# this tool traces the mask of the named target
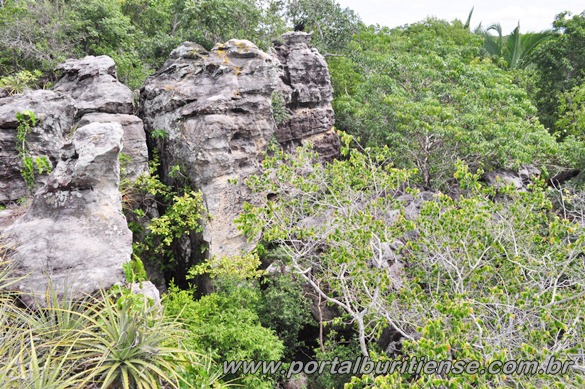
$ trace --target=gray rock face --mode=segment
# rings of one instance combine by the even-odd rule
[[[132,249],[132,236],[122,212],[122,199],[119,191],[120,177],[120,152],[124,146],[125,178],[134,182],[140,175],[148,172],[148,153],[142,120],[133,115],[133,96],[129,89],[117,81],[114,62],[110,57],[90,57],[79,60],[70,60],[59,66],[62,75],[52,91],[34,91],[24,94],[0,99],[0,202],[12,202],[25,195],[36,193],[29,208],[12,205],[0,214],[0,234],[13,250],[12,258],[22,274],[31,274],[18,285],[28,303],[37,303],[37,297],[43,294],[50,280],[55,291],[77,297],[124,280],[122,264],[130,260]],[[48,176],[38,177],[36,188],[29,192],[20,175],[21,162],[16,147],[16,113],[31,109],[39,120],[27,138],[32,155],[48,155],[55,170]]]
[[[115,63],[109,56],[88,56],[82,59],[69,60],[59,65],[56,70],[63,72],[61,77],[52,90],[69,95],[76,101],[76,106],[79,116],[91,112],[102,112],[124,114],[133,114],[133,96],[131,90],[117,80]]]
[[[283,145],[295,146],[301,143],[310,142],[324,159],[331,159],[339,156],[340,141],[333,129],[334,121],[334,113],[331,105],[333,94],[327,63],[322,55],[310,45],[311,35],[303,32],[290,32],[283,35],[284,44],[276,47],[274,51],[282,66],[282,91],[286,101],[286,107],[291,113],[290,119],[280,125],[276,133],[277,140]]]
[[[90,113],[83,116],[78,122],[78,126],[84,126],[91,123],[117,123],[121,125],[123,129],[123,156],[121,165],[122,177],[134,182],[142,175],[148,173],[148,150],[146,142],[146,136],[142,120],[136,116],[125,114]]]
[[[25,301],[34,304],[40,301],[50,281],[57,292],[62,294],[65,290],[74,298],[101,288],[106,288],[124,280],[122,264],[129,261],[132,253],[132,235],[126,224],[126,220],[121,211],[121,196],[118,189],[119,181],[119,164],[118,157],[122,147],[123,128],[118,123],[94,123],[75,130],[72,141],[64,146],[62,156],[56,168],[50,175],[46,185],[37,192],[29,210],[11,225],[0,232],[6,239],[7,245],[15,251],[10,257],[16,264],[20,274],[29,274],[18,284],[18,289],[23,292]]]
[[[217,45],[209,52],[194,43],[184,43],[172,52],[169,59],[158,72],[147,80],[141,91],[141,115],[152,140],[160,150],[163,179],[169,184],[176,184],[176,170],[188,179],[191,186],[202,191],[211,220],[206,222],[203,239],[209,246],[208,255],[234,256],[252,247],[233,224],[233,220],[241,212],[244,201],[255,201],[242,182],[247,176],[257,171],[259,162],[263,157],[268,143],[274,136],[284,147],[297,145],[305,141],[312,142],[324,158],[332,158],[339,154],[340,141],[333,131],[332,91],[327,65],[322,56],[310,46],[310,35],[302,33],[291,33],[284,36],[285,44],[276,49],[276,55],[265,54],[249,41],[233,40]],[[273,113],[272,99],[275,92],[280,92],[291,118],[276,128]],[[185,257],[196,250],[181,249]],[[197,243],[191,237],[192,246]]]
[[[166,181],[172,184],[175,180],[170,173],[173,169],[180,169],[193,187],[202,190],[211,219],[206,225],[204,239],[209,243],[209,255],[236,255],[247,246],[245,239],[233,224],[233,219],[240,213],[243,202],[250,197],[241,179],[255,170],[275,129],[272,113],[271,95],[279,85],[278,63],[269,55],[261,51],[249,41],[231,40],[225,44],[216,46],[209,52],[196,44],[185,43],[171,53],[170,58],[156,74],[147,80],[141,91],[141,112],[147,132],[154,138],[158,129],[167,134],[162,141],[158,138],[158,145],[161,151],[161,161]],[[240,179],[240,185],[229,184],[228,179]]]
[[[32,156],[47,155],[54,169],[59,158],[62,146],[69,138],[74,129],[92,122],[121,124],[124,130],[124,154],[128,157],[127,166],[124,166],[127,178],[133,182],[140,175],[148,171],[148,152],[142,122],[138,117],[133,115],[133,95],[129,88],[117,81],[114,61],[106,56],[89,56],[79,60],[69,60],[59,66],[62,76],[51,91],[39,90],[0,99],[0,203],[15,201],[41,187],[46,182],[47,174],[36,177],[36,187],[29,193],[25,183],[20,174],[21,162],[16,147],[17,126],[16,113],[28,110],[33,111],[39,120],[27,138]]]
[[[17,113],[29,110],[33,111],[38,120],[38,125],[32,128],[27,138],[29,150],[32,156],[39,156],[44,155],[48,157],[54,168],[59,158],[61,149],[73,125],[73,119],[75,111],[74,102],[70,97],[53,91],[39,90],[22,95],[17,95],[0,99],[0,202],[15,201],[28,194],[27,186],[20,172],[22,163],[17,150],[17,131],[18,123],[16,117]],[[37,176],[37,187],[42,186],[46,180],[47,175]]]

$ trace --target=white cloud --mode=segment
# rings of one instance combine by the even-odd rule
[[[551,28],[556,14],[566,10],[571,11],[574,15],[585,11],[585,5],[582,1],[569,0],[561,1],[539,0],[493,0],[489,1],[457,0],[446,2],[441,2],[430,0],[408,0],[404,1],[384,0],[337,0],[342,6],[351,8],[361,16],[363,21],[369,24],[379,24],[394,27],[423,20],[428,16],[433,16],[450,21],[454,19],[465,20],[470,10],[475,7],[472,19],[472,28],[481,22],[484,27],[497,22],[501,24],[505,33],[512,31],[520,20],[521,32],[538,31]]]

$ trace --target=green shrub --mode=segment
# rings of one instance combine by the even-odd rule
[[[12,75],[3,77],[0,78],[0,89],[4,88],[7,89],[10,95],[18,94],[22,93],[25,89],[34,87],[42,73],[38,70],[31,71],[23,70]]]
[[[27,138],[31,131],[32,127],[37,126],[38,120],[34,112],[26,109],[25,111],[16,113],[16,118],[18,122],[17,133],[16,137],[17,141],[16,147],[21,159],[21,165],[20,172],[29,190],[34,190],[35,178],[36,173],[41,174],[46,174],[51,172],[52,166],[46,155],[36,156],[32,155],[28,145]]]
[[[278,91],[274,91],[271,96],[272,111],[272,115],[277,127],[286,122],[290,118],[290,114],[287,109],[285,103],[282,93]]]
[[[262,292],[262,303],[258,313],[262,324],[264,327],[273,329],[285,346],[286,353],[286,357],[293,358],[298,349],[305,345],[299,341],[300,332],[304,327],[312,322],[310,314],[310,301],[305,297],[301,283],[294,279],[289,275],[281,275],[267,278],[264,282],[265,289]]]
[[[211,356],[221,366],[225,361],[280,360],[283,354],[284,346],[271,329],[262,327],[259,316],[256,312],[260,299],[259,290],[245,286],[233,287],[229,292],[214,293],[203,297],[199,300],[193,300],[193,291],[184,291],[172,286],[169,290],[169,294],[165,297],[164,304],[166,314],[171,316],[178,315],[186,324],[186,328],[191,332],[190,343],[191,350],[197,350]],[[247,388],[271,388],[274,384],[269,377],[244,375],[226,378]]]

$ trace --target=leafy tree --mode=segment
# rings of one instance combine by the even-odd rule
[[[562,113],[559,109],[564,94],[583,83],[584,79],[585,59],[585,13],[573,16],[568,12],[563,12],[556,16],[553,26],[554,36],[540,47],[533,57],[534,62],[538,70],[539,78],[537,82],[539,89],[534,96],[541,122],[553,132],[563,133],[564,129],[558,126],[565,123],[558,121]]]
[[[335,161],[331,166],[313,165],[316,155],[306,150],[293,157],[277,152],[263,163],[267,171],[261,176],[251,178],[248,183],[253,190],[277,194],[281,201],[268,201],[259,208],[248,204],[238,221],[244,231],[251,236],[261,235],[267,241],[277,243],[289,259],[292,267],[324,300],[346,312],[357,329],[360,349],[364,356],[368,354],[367,341],[371,336],[372,315],[378,303],[378,295],[390,293],[393,284],[386,274],[387,268],[381,268],[379,273],[373,274],[367,271],[368,263],[383,259],[372,257],[372,244],[380,245],[397,233],[375,217],[388,214],[398,205],[389,197],[409,178],[410,172],[396,170],[386,163],[387,152],[375,156],[359,153],[356,149],[350,152],[348,161]],[[378,198],[384,192],[389,202],[380,202]],[[382,241],[371,242],[377,237],[384,237]]]
[[[343,8],[334,0],[285,0],[283,7],[284,18],[292,25],[303,23],[305,32],[313,32],[313,42],[321,51],[325,55],[332,53],[342,53],[349,43],[353,35],[357,32],[361,25],[359,17],[354,11],[348,8]]]
[[[142,63],[136,50],[136,42],[141,42],[141,34],[130,24],[130,19],[122,13],[119,0],[91,0],[87,1],[75,0],[65,2],[52,0],[35,1],[23,0],[9,0],[0,10],[0,54],[0,72],[7,74],[22,70],[40,70],[50,73],[57,64],[69,57],[82,57],[86,55],[109,55],[116,61],[119,78],[133,88],[140,86],[148,73],[148,66]]]
[[[60,2],[48,0],[35,1],[19,0],[4,0],[0,9],[0,75],[6,75],[24,70],[31,71],[37,69],[44,71],[52,70],[56,65],[71,55],[75,45],[68,40],[66,35],[69,16],[66,7],[59,6]]]
[[[558,129],[562,136],[572,135],[581,138],[585,138],[585,84],[581,84],[563,93],[560,97],[558,112],[559,117],[554,127]]]
[[[7,0],[0,9],[0,58],[0,75],[13,73],[21,70],[33,70],[52,71],[56,64],[69,57],[81,57],[87,55],[109,55],[117,62],[118,77],[132,88],[138,88],[147,75],[162,64],[170,52],[183,41],[190,40],[200,43],[209,49],[215,44],[233,38],[248,39],[266,49],[270,46],[270,41],[284,31],[284,23],[278,15],[279,4],[271,0],[203,0],[199,1],[183,0],[73,0],[64,2],[53,0],[34,1],[26,0]]]
[[[401,337],[402,356],[441,360],[536,360],[544,364],[551,356],[563,361],[583,347],[585,328],[582,318],[585,312],[579,300],[585,295],[583,257],[585,247],[585,231],[581,225],[556,215],[546,187],[540,183],[521,193],[508,186],[486,187],[480,183],[481,172],[472,173],[464,163],[458,163],[455,175],[460,187],[457,198],[438,193],[420,197],[415,189],[408,189],[409,172],[392,168],[387,162],[387,150],[367,150],[363,153],[345,147],[346,160],[324,165],[310,163],[316,156],[306,150],[298,150],[296,156],[275,155],[265,161],[266,173],[248,181],[252,189],[275,194],[276,199],[257,206],[248,205],[238,221],[247,233],[260,236],[278,246],[287,254],[290,266],[324,299],[343,310],[356,331],[362,355],[376,357],[373,346],[383,327],[388,327]],[[565,375],[512,376],[501,374],[394,376],[379,379],[388,387],[417,383],[421,387],[443,385],[450,387],[553,386],[578,387],[583,384],[582,377],[572,371]],[[421,211],[413,213],[411,201],[418,198]]]
[[[76,0],[71,2],[71,10],[68,29],[68,38],[75,43],[77,56],[90,55],[107,55],[113,58],[117,65],[118,75],[121,81],[127,84],[132,88],[139,88],[148,73],[148,65],[143,63],[138,55],[136,42],[141,42],[142,34],[132,25],[130,20],[122,11],[119,0],[94,0],[84,1]]]
[[[533,106],[524,90],[513,83],[514,76],[481,56],[482,46],[481,37],[471,33],[458,22],[451,23],[430,19],[424,22],[392,30],[371,28],[362,31],[354,38],[348,59],[331,61],[332,75],[347,77],[348,81],[334,81],[337,86],[334,104],[338,127],[360,137],[367,145],[388,145],[397,166],[418,169],[422,184],[427,187],[441,187],[452,177],[457,159],[462,159],[475,168],[513,167],[528,163],[545,162],[558,149],[555,141],[539,123]]]
[[[270,1],[262,0],[204,0],[196,2],[190,2],[186,8],[185,19],[189,27],[197,27],[194,34],[194,40],[210,48],[216,43],[225,41],[232,38],[247,39],[265,48],[278,31],[278,27],[274,28],[273,24],[278,21],[271,14],[274,6]]]
[[[295,354],[303,344],[299,340],[300,333],[304,326],[308,325],[311,321],[310,314],[310,304],[308,300],[304,295],[301,283],[291,277],[284,275],[270,277],[266,279],[265,284],[266,289],[262,290],[262,301],[259,310],[259,317],[261,322],[264,327],[273,329],[285,346],[285,357],[294,358]]]

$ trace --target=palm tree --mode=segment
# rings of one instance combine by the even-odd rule
[[[520,34],[520,23],[509,36],[503,36],[501,24],[497,23],[492,25],[485,30],[481,32],[485,37],[484,47],[487,52],[492,55],[503,58],[507,62],[507,67],[511,69],[520,68],[524,68],[530,64],[530,57],[537,47],[551,37],[553,33],[550,31],[544,31],[536,33],[532,33]],[[490,31],[495,31],[497,35],[490,34]]]

